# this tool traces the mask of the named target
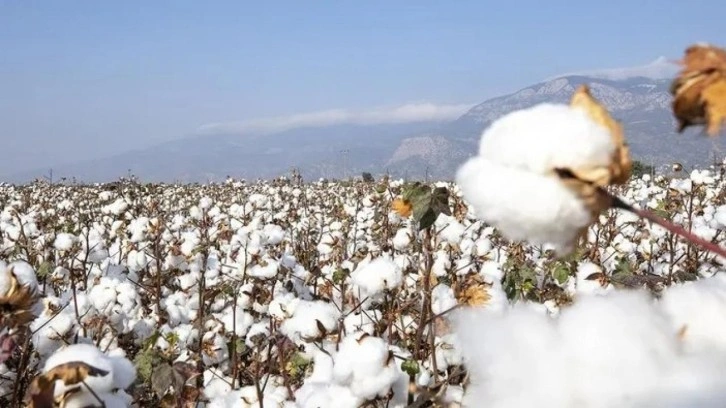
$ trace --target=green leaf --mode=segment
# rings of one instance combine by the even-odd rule
[[[422,230],[431,227],[435,222],[438,216],[433,210],[429,209],[428,210],[418,221],[419,223],[419,230]]]
[[[407,359],[401,363],[401,369],[408,374],[408,375],[413,376],[417,375],[420,371],[420,369],[419,365],[417,361],[413,359]]]
[[[311,365],[312,361],[307,359],[300,353],[295,353],[290,359],[287,363],[285,368],[289,375],[293,377],[297,377],[305,373],[306,369]]]
[[[345,281],[345,280],[348,275],[347,271],[345,269],[339,268],[333,274],[333,281],[335,284],[339,284]]]
[[[48,261],[44,261],[38,268],[36,274],[38,278],[42,279],[48,276],[51,272],[52,267],[50,263]]]
[[[402,198],[411,203],[413,209],[412,213],[413,217],[419,224],[419,230],[423,230],[432,226],[436,220],[439,214],[443,213],[447,215],[451,215],[451,211],[448,203],[449,191],[444,187],[440,187],[433,189],[418,182],[416,182],[405,188],[402,194]]]
[[[149,348],[137,353],[134,359],[134,364],[139,375],[144,382],[148,382],[150,380],[155,367],[163,360],[155,348]]]
[[[618,263],[615,269],[611,275],[611,281],[615,284],[621,285],[627,282],[631,282],[633,277],[635,276],[633,272],[630,264],[626,258],[621,258]]]
[[[670,218],[669,217],[668,211],[667,211],[665,206],[667,201],[663,200],[658,200],[656,208],[653,209],[653,212],[660,217],[666,219]]]
[[[570,276],[570,272],[567,266],[562,264],[558,264],[553,270],[552,274],[554,279],[560,284],[566,283]]]
[[[451,210],[449,206],[449,190],[444,187],[437,187],[433,192],[431,196],[431,200],[430,205],[431,209],[438,214],[442,213],[446,215],[451,216]]]

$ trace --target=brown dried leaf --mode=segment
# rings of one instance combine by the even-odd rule
[[[689,126],[700,125],[707,125],[707,133],[711,136],[715,136],[720,130],[723,123],[726,119],[726,50],[707,44],[697,44],[687,48],[684,57],[681,61],[683,68],[678,77],[673,80],[671,87],[671,92],[674,96],[672,107],[674,115],[678,121],[678,131],[681,132]]]

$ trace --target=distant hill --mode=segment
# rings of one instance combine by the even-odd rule
[[[557,78],[522,89],[512,94],[488,100],[474,107],[455,121],[441,127],[438,131],[402,140],[395,154],[388,159],[387,166],[391,171],[421,177],[427,169],[430,176],[437,178],[452,178],[462,158],[477,153],[480,136],[483,130],[499,117],[510,112],[545,102],[567,103],[578,85],[588,84],[594,96],[604,104],[617,120],[622,122],[634,158],[657,167],[665,167],[677,161],[687,166],[711,164],[714,154],[721,157],[720,140],[708,138],[696,129],[679,134],[675,133],[676,125],[671,112],[671,96],[668,91],[670,79],[651,79],[643,77],[613,80],[574,75]],[[414,151],[407,146],[414,142],[419,147]]]
[[[299,128],[261,136],[219,135],[194,137],[161,144],[148,149],[125,152],[111,157],[70,164],[52,166],[56,177],[75,177],[82,181],[109,181],[125,175],[130,171],[144,181],[198,181],[223,180],[227,175],[249,179],[276,177],[288,173],[292,167],[298,168],[306,179],[335,178],[358,175],[365,170],[377,176],[387,172],[396,177],[451,179],[459,165],[468,157],[476,153],[481,132],[493,121],[507,113],[543,102],[567,103],[577,86],[584,83],[589,85],[594,96],[601,101],[623,125],[635,159],[658,166],[667,166],[677,160],[686,166],[710,164],[714,153],[721,157],[720,138],[710,139],[696,130],[677,135],[670,109],[671,96],[668,92],[670,80],[641,77],[622,79],[610,79],[580,75],[569,75],[548,80],[478,104],[454,121],[374,125],[341,125]],[[4,176],[5,181],[26,182],[48,173],[48,168]]]

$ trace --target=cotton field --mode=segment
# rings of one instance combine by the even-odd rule
[[[543,406],[550,407],[659,406],[722,406],[726,401],[726,280],[722,278],[723,260],[657,226],[618,210],[608,210],[592,225],[574,253],[562,258],[550,247],[506,240],[499,232],[479,219],[454,183],[434,183],[449,190],[448,215],[440,212],[430,227],[420,230],[411,216],[405,217],[392,206],[407,184],[402,181],[306,182],[284,178],[266,182],[234,181],[205,185],[151,185],[128,180],[99,185],[2,185],[0,303],[3,309],[0,349],[0,405],[50,407],[55,399],[71,407],[177,406],[182,407],[272,407]],[[632,205],[650,210],[713,242],[722,243],[726,226],[726,180],[721,166],[672,177],[636,177],[612,190]]]

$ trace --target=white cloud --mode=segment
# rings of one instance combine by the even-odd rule
[[[638,66],[585,70],[558,75],[547,80],[565,76],[578,75],[589,76],[602,79],[619,80],[631,78],[640,76],[655,79],[667,79],[675,77],[679,69],[678,65],[674,62],[669,60],[665,57],[661,56],[647,64]]]
[[[211,123],[203,125],[197,129],[197,133],[206,134],[239,133],[273,133],[296,128],[345,124],[357,124],[364,125],[409,123],[429,121],[442,121],[455,119],[463,114],[475,104],[450,104],[413,103],[394,107],[380,107],[364,110],[337,109],[275,117],[262,118],[243,121],[238,121]]]

